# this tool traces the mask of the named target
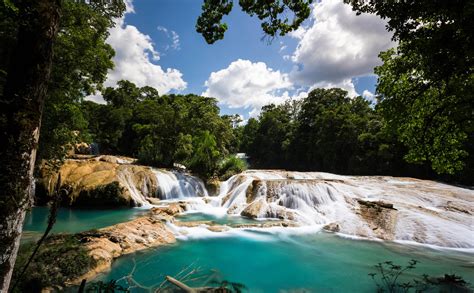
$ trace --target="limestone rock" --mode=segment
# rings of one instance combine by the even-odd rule
[[[397,218],[397,210],[393,206],[393,204],[380,201],[366,201],[358,198],[358,202],[360,207],[360,215],[367,223],[372,230],[375,236],[381,239],[388,240],[394,240],[395,229]]]
[[[207,229],[213,232],[224,232],[229,230],[229,227],[224,225],[210,225],[212,226],[208,226]]]
[[[326,225],[322,228],[326,231],[331,232],[339,232],[340,230],[340,225],[337,223],[331,223]]]
[[[206,182],[206,188],[208,192],[209,196],[216,196],[219,194],[220,186],[220,181],[217,179],[211,179]]]
[[[264,198],[261,198],[254,201],[245,208],[241,213],[241,215],[246,217],[253,218],[258,218],[263,216],[266,214],[268,206]]]
[[[166,206],[156,207],[151,210],[155,213],[157,212],[161,212],[171,216],[174,216],[183,212],[186,210],[186,203],[184,202],[172,202],[174,203],[170,203]]]
[[[158,183],[155,175],[149,167],[129,164],[132,159],[123,157],[105,156],[81,159],[67,159],[57,172],[54,171],[45,164],[42,165],[38,182],[40,186],[40,190],[45,190],[47,195],[51,195],[58,179],[58,172],[61,176],[61,188],[67,191],[67,198],[63,199],[64,204],[74,206],[74,205],[89,206],[103,205],[114,206],[130,206],[137,205],[134,195],[138,193],[141,198],[152,197],[157,193]]]
[[[97,275],[109,269],[114,259],[123,255],[149,248],[174,243],[176,240],[173,232],[168,229],[165,223],[156,220],[156,214],[150,213],[149,215],[141,217],[131,221],[96,230],[77,234],[82,237],[81,241],[89,252],[89,255],[97,261],[96,267],[84,275],[73,280],[69,283],[74,284],[80,283],[83,278],[92,279]]]

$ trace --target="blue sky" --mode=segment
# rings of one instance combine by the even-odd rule
[[[197,93],[217,98],[223,114],[239,113],[245,118],[258,115],[260,107],[268,103],[280,103],[287,99],[297,99],[305,96],[312,87],[343,87],[353,96],[358,94],[372,100],[376,79],[373,73],[373,67],[379,64],[377,53],[394,45],[384,27],[384,21],[373,15],[356,16],[347,5],[338,0],[323,0],[313,6],[311,16],[298,31],[287,36],[276,38],[270,43],[261,40],[263,35],[258,19],[242,13],[236,2],[230,15],[223,19],[230,25],[224,39],[209,46],[195,30],[196,19],[201,12],[201,0],[129,0],[127,13],[110,32],[109,42],[117,52],[115,59],[116,68],[109,73],[106,85],[113,86],[119,79],[128,79],[140,86],[148,85],[156,87],[160,93]]]

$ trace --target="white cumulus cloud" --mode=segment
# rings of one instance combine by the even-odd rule
[[[164,69],[156,63],[160,58],[159,52],[155,48],[151,37],[143,33],[135,26],[126,24],[124,20],[125,15],[121,18],[116,20],[116,26],[109,30],[109,37],[105,41],[113,47],[116,53],[113,59],[116,67],[108,72],[107,79],[104,86],[115,86],[118,81],[123,79],[131,81],[140,87],[149,86],[156,88],[160,94],[165,94],[172,90],[182,90],[186,88],[187,84],[183,79],[182,73],[179,70],[171,68]],[[126,1],[127,8],[126,13],[134,13],[133,5],[131,0]],[[100,93],[86,98],[98,102],[103,102]],[[179,46],[179,36],[177,36],[177,43]]]
[[[371,92],[368,90],[364,90],[362,94],[362,97],[368,101],[372,104],[376,104],[377,102],[375,94]]]
[[[165,27],[161,26],[159,26],[158,25],[157,30],[163,32],[171,41],[171,45],[167,45],[166,48],[167,51],[170,47],[171,48],[175,50],[179,50],[181,49],[180,44],[180,38],[179,34],[174,31],[175,30],[170,30]]]
[[[298,65],[291,75],[292,82],[308,86],[337,85],[344,84],[346,90],[354,86],[347,83],[351,78],[373,74],[373,68],[381,63],[378,57],[378,53],[396,45],[391,40],[392,34],[385,30],[386,21],[375,15],[369,14],[356,15],[349,4],[344,4],[342,0],[323,0],[313,5],[310,26],[301,27],[290,35],[299,40],[297,47],[292,56],[292,61]]]
[[[248,60],[238,59],[230,64],[227,68],[211,73],[205,84],[207,88],[202,94],[203,96],[216,97],[221,104],[226,105],[231,108],[243,107],[248,108],[258,108],[271,103],[280,103],[292,97],[289,93],[293,88],[293,84],[290,81],[288,75],[277,70],[270,69],[264,62],[252,62]]]

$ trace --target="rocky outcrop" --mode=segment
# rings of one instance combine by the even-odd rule
[[[381,239],[388,240],[393,240],[395,237],[395,229],[397,217],[397,210],[393,206],[393,204],[380,201],[367,201],[360,199],[356,200],[358,201],[360,208],[359,214],[366,222],[372,230],[376,237]]]
[[[108,270],[115,259],[121,256],[145,249],[173,243],[176,241],[175,237],[172,231],[167,228],[166,222],[171,220],[174,214],[168,214],[172,210],[177,212],[180,208],[175,206],[168,209],[160,208],[152,209],[149,214],[131,221],[96,230],[80,233],[78,234],[83,245],[87,250],[89,255],[94,259],[95,267],[85,274],[70,281],[70,284],[76,284],[80,283],[82,279],[92,279],[98,274]]]
[[[109,207],[120,206],[142,206],[159,205],[159,199],[178,199],[187,197],[208,196],[207,191],[202,180],[190,174],[173,170],[159,169],[135,164],[136,160],[128,157],[112,156],[100,156],[96,157],[83,155],[75,155],[74,159],[70,158],[61,165],[58,170],[50,168],[47,164],[43,164],[37,183],[37,198],[46,198],[51,195],[60,174],[62,191],[67,194],[63,200],[65,205],[72,206],[105,206]]]
[[[247,206],[239,215],[254,219],[261,218],[269,218],[282,219],[291,221],[295,221],[295,216],[293,211],[287,209],[274,203],[267,204],[264,198],[259,198]]]
[[[322,228],[326,231],[329,232],[339,232],[340,230],[341,229],[339,224],[337,223],[331,223],[326,225]]]
[[[241,215],[246,217],[253,218],[257,218],[261,217],[262,218],[266,216],[266,212],[268,208],[268,205],[264,198],[257,200],[255,200],[244,209],[241,213]]]
[[[216,196],[219,194],[220,186],[220,182],[218,179],[214,178],[207,181],[206,180],[205,186],[207,190],[209,196]]]
[[[147,197],[152,197],[157,193],[158,183],[155,175],[150,167],[137,165],[133,165],[134,159],[125,157],[106,156],[86,157],[83,159],[67,159],[58,171],[54,171],[45,164],[41,169],[40,176],[38,183],[41,189],[46,190],[46,194],[52,194],[60,173],[61,181],[61,188],[67,191],[67,197],[63,199],[64,204],[71,206],[131,206],[143,204]]]

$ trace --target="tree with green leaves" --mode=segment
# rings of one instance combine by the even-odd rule
[[[217,168],[217,161],[220,156],[220,154],[217,148],[217,144],[215,136],[206,130],[197,135],[193,140],[193,146],[194,150],[193,155],[189,160],[188,165],[194,172],[202,177],[207,178],[211,178],[214,174]]]
[[[244,135],[250,135],[252,130],[256,135],[252,138],[247,151],[248,155],[252,158],[252,162],[258,167],[273,168],[279,168],[287,166],[288,160],[287,154],[290,152],[290,145],[294,123],[292,116],[291,109],[288,107],[289,103],[281,105],[276,105],[272,104],[262,107],[262,113],[259,115],[258,128],[254,130],[254,122],[250,120],[246,131],[244,131]]]
[[[310,6],[313,0],[271,0],[267,1],[249,0],[239,0],[239,4],[242,10],[251,16],[257,16],[261,21],[261,27],[266,36],[272,37],[283,36],[299,27],[301,23],[309,17],[311,11]],[[228,28],[227,24],[222,22],[222,18],[233,10],[233,0],[204,0],[202,7],[202,15],[197,19],[196,30],[203,35],[207,43],[211,44],[224,38],[224,34]],[[288,14],[293,14],[292,20],[288,16]]]
[[[87,117],[84,117],[81,105],[84,96],[92,94],[101,87],[106,78],[107,71],[113,67],[112,59],[114,52],[111,46],[105,42],[108,35],[108,30],[114,24],[109,16],[83,3],[64,1],[62,5],[62,14],[59,25],[60,31],[54,44],[53,66],[41,125],[41,136],[39,142],[38,159],[64,159],[67,149],[65,145],[74,145],[79,142],[91,142],[87,131],[88,125]]]
[[[440,1],[368,1],[346,0],[359,13],[372,13],[388,20],[387,28],[394,33],[393,39],[398,42],[398,47],[381,53],[383,65],[376,68],[375,73],[379,75],[377,91],[380,102],[380,108],[389,126],[398,138],[408,149],[406,160],[415,163],[430,163],[432,168],[438,173],[454,174],[464,168],[468,173],[474,164],[474,94],[474,30],[474,6],[470,0]]]

